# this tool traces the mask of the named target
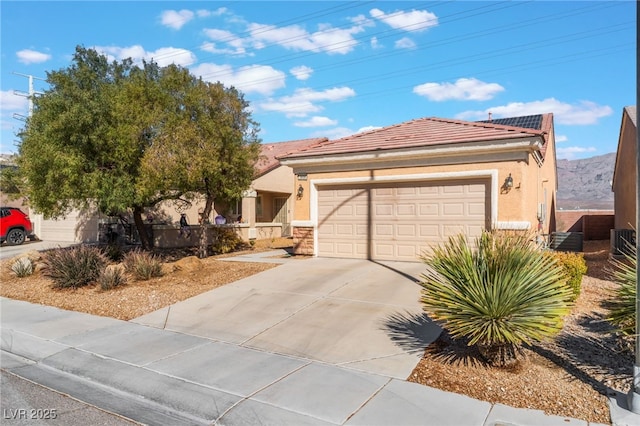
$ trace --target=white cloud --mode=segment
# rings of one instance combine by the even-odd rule
[[[338,122],[337,120],[333,120],[327,117],[315,116],[310,119],[306,121],[295,122],[293,126],[300,127],[317,127],[332,126],[337,124]]]
[[[246,48],[240,47],[234,49],[228,48],[218,48],[215,43],[209,42],[204,42],[200,47],[201,50],[211,53],[220,54],[240,56],[244,56],[248,54],[245,49]],[[252,54],[247,56],[253,56]]]
[[[375,130],[382,128],[381,126],[364,126],[366,127],[362,127],[355,132],[356,133],[362,133],[370,131]]]
[[[25,49],[17,52],[16,54],[18,61],[24,64],[40,63],[45,62],[51,59],[52,55],[40,52],[29,49]]]
[[[568,141],[568,137],[565,135],[556,135],[555,138],[555,142],[558,143],[566,142]]]
[[[204,18],[212,16],[220,16],[226,13],[228,8],[222,7],[219,8],[213,11],[204,9],[198,10],[196,11],[196,15],[200,18]]]
[[[379,20],[385,23],[394,29],[398,29],[410,32],[419,32],[438,25],[438,19],[436,15],[425,10],[412,10],[408,12],[402,11],[398,11],[388,14],[376,8],[370,10],[370,15],[374,18]]]
[[[288,117],[304,117],[311,113],[322,111],[323,107],[315,105],[308,101],[290,101],[286,102],[281,100],[269,100],[260,103],[258,106],[260,110],[267,111],[284,113]]]
[[[483,82],[474,78],[460,78],[454,83],[425,83],[414,87],[413,92],[430,100],[434,101],[457,100],[468,100],[483,101],[491,99],[498,93],[505,90],[502,86],[496,83],[489,83]]]
[[[322,91],[316,91],[306,88],[296,90],[293,95],[282,97],[276,100],[272,99],[259,104],[260,110],[282,112],[288,117],[304,117],[311,113],[322,111],[323,107],[315,103],[321,102],[339,102],[351,97],[355,96],[355,91],[348,87],[338,87],[329,89]]]
[[[304,66],[299,66],[291,68],[290,72],[296,79],[301,80],[306,80],[310,77],[313,72],[313,69],[309,67],[302,65]]]
[[[416,47],[416,43],[411,39],[407,37],[403,37],[395,42],[395,47],[399,49],[412,49]]]
[[[183,26],[194,18],[194,13],[189,10],[184,9],[179,11],[171,10],[167,10],[162,12],[161,17],[161,23],[166,26],[172,28],[176,30],[180,30]]]
[[[377,38],[378,37],[372,37],[370,41],[371,47],[375,49],[381,48],[383,47],[379,42]]]
[[[302,27],[298,25],[294,25],[283,27],[277,27],[273,25],[268,25],[253,23],[248,26],[251,36],[251,42],[253,47],[259,49],[275,44],[291,50],[302,51],[325,52],[329,54],[346,54],[353,50],[358,43],[354,35],[364,31],[364,25],[357,24],[349,28],[334,28],[327,24],[319,25],[319,30],[311,34]]]
[[[285,73],[269,66],[261,65],[252,65],[239,68],[235,70],[231,65],[219,65],[211,63],[204,63],[190,70],[194,75],[202,77],[206,81],[216,82],[219,81],[228,86],[233,86],[245,93],[258,93],[264,95],[270,95],[277,90],[285,86]]]
[[[310,135],[312,137],[326,137],[330,139],[337,139],[348,136],[353,135],[354,131],[351,129],[343,127],[337,127],[337,128],[319,131],[315,132]]]
[[[130,57],[134,62],[138,63],[144,60],[149,61],[153,60],[160,66],[166,66],[173,63],[182,66],[188,66],[196,62],[196,56],[191,51],[179,48],[168,47],[160,48],[155,51],[147,51],[140,45],[127,46],[129,47],[108,46],[104,47],[98,46],[94,46],[97,51],[108,56],[109,60],[122,60]]]
[[[28,99],[23,96],[16,95],[12,89],[7,91],[0,91],[0,107],[3,113],[6,112],[10,112],[27,111],[28,107]]]
[[[593,147],[584,147],[574,146],[572,147],[557,148],[556,156],[560,159],[567,159],[569,160],[577,158],[584,154],[592,153],[597,151],[597,149]]]
[[[575,104],[564,103],[553,98],[548,98],[540,101],[524,102],[514,102],[506,105],[493,107],[487,109],[483,111],[466,111],[459,114],[455,117],[460,119],[481,120],[485,119],[490,111],[494,118],[522,116],[549,113],[554,113],[554,124],[571,125],[587,125],[596,124],[600,118],[611,115],[614,111],[608,106],[600,106],[593,102],[589,101],[581,101]]]

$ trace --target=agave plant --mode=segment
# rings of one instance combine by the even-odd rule
[[[636,290],[637,274],[636,270],[637,260],[637,255],[635,249],[623,252],[624,259],[614,259],[611,261],[613,268],[610,272],[611,279],[620,285],[613,292],[610,302],[610,314],[609,321],[622,333],[626,335],[635,335],[636,295]]]
[[[564,316],[569,312],[571,305],[571,289],[566,284],[562,268],[552,257],[546,256],[531,243],[527,235],[500,233],[486,231],[471,244],[464,235],[453,236],[444,244],[423,255],[422,260],[429,266],[422,276],[422,302],[427,313],[454,337],[468,339],[468,344],[477,346],[483,356],[493,365],[505,367],[517,363],[517,355],[523,344],[542,340],[558,333],[562,328]]]

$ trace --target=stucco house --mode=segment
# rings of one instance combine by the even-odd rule
[[[553,115],[548,113],[521,117],[505,118],[476,122],[438,118],[421,118],[323,143],[282,157],[281,163],[292,168],[295,175],[296,195],[292,228],[296,253],[327,257],[360,258],[376,260],[417,261],[424,250],[462,232],[471,237],[478,236],[483,229],[530,230],[546,234],[555,230],[554,216],[557,185]]]
[[[244,197],[231,207],[229,211],[219,212],[214,210],[208,222],[215,223],[214,218],[219,214],[225,215],[228,225],[233,225],[236,230],[244,239],[280,237],[290,235],[291,229],[290,224],[293,206],[294,176],[291,167],[281,165],[277,158],[325,142],[327,138],[311,138],[307,139],[265,144],[262,145],[260,158],[255,167],[256,174]],[[94,210],[85,211],[73,210],[66,217],[57,219],[47,219],[33,211],[30,212],[36,234],[41,240],[61,242],[97,242],[104,239],[105,229],[111,229],[122,237],[131,233],[131,226],[122,223],[115,218],[108,217]],[[188,223],[195,225],[199,223],[199,215],[204,203],[194,203],[188,207],[170,202],[165,202],[149,213],[152,219],[155,241],[164,247],[197,243],[197,237],[194,233],[191,241],[186,241],[182,238],[177,238],[178,230],[177,224],[182,213],[186,214]]]
[[[637,148],[638,144],[637,133],[637,111],[636,106],[627,106],[623,108],[612,185],[612,190],[614,194],[614,227],[611,240],[613,251],[624,247],[624,240],[630,242],[636,228],[636,201],[638,192],[637,183]]]

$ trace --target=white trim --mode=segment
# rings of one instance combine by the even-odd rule
[[[527,221],[500,221],[495,223],[495,228],[501,230],[531,230],[531,222]]]
[[[490,178],[490,198],[491,202],[490,211],[490,223],[498,223],[497,219],[498,215],[498,196],[499,192],[498,175],[498,169],[489,169],[485,170],[452,172],[442,172],[432,173],[363,177],[311,179],[310,184],[310,221],[294,221],[293,226],[302,226],[313,227],[314,237],[314,256],[318,255],[318,186],[337,184],[370,183],[401,182],[415,182],[434,181],[452,179]]]
[[[315,226],[314,222],[313,222],[309,220],[295,220],[291,222],[291,226],[298,227],[313,227]]]

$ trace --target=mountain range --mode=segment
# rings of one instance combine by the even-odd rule
[[[562,159],[557,161],[558,184],[557,199],[557,208],[565,210],[588,209],[594,210],[598,209],[613,210],[614,206],[614,194],[611,189],[616,158],[616,152],[588,158],[573,160]]]

